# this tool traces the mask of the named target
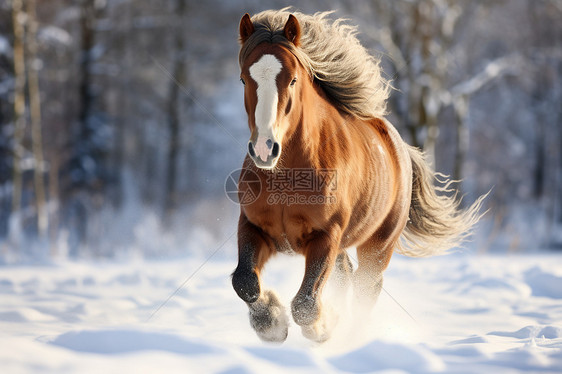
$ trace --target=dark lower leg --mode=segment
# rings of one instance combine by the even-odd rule
[[[248,303],[255,302],[259,297],[261,289],[258,275],[256,271],[253,259],[254,253],[249,244],[247,248],[243,248],[240,252],[238,265],[232,276],[232,284],[235,291],[242,300]]]
[[[250,324],[262,340],[273,342],[281,342],[286,339],[288,331],[288,319],[285,309],[275,294],[271,291],[261,289],[259,274],[265,263],[271,256],[273,252],[268,244],[264,234],[242,215],[239,225],[239,259],[237,267],[232,276],[232,285],[239,297],[247,303],[249,310]]]
[[[305,275],[301,287],[292,302],[292,311],[293,317],[296,323],[301,326],[313,324],[320,316],[320,308],[321,310],[320,299],[321,293],[334,262],[329,256],[325,256],[312,259],[307,256]]]
[[[261,291],[259,273],[268,259],[270,258],[273,252],[268,242],[265,234],[257,227],[248,221],[244,215],[241,215],[239,223],[238,234],[238,245],[239,249],[238,256],[238,264],[232,276],[232,284],[235,291],[242,300],[248,303],[254,302],[259,298]]]
[[[321,296],[322,290],[335,263],[338,246],[333,244],[340,244],[332,242],[328,234],[321,234],[311,244],[306,253],[306,265],[304,278],[300,288],[291,305],[291,309],[294,321],[302,327],[303,334],[310,339],[321,342],[328,339],[333,325],[332,320],[326,316],[326,313],[322,311]]]

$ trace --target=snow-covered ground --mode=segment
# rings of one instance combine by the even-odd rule
[[[355,321],[342,311],[332,339],[323,345],[311,343],[301,336],[299,328],[293,324],[284,345],[263,344],[250,328],[245,304],[237,298],[230,284],[230,274],[235,266],[235,245],[231,241],[208,261],[200,256],[162,260],[138,260],[103,262],[80,262],[60,261],[45,265],[5,266],[0,269],[0,364],[2,373],[259,373],[420,372],[473,373],[562,372],[562,256],[551,254],[515,255],[476,255],[460,254],[428,259],[412,259],[395,256],[386,274],[385,289],[369,321]],[[302,275],[303,258],[280,255],[271,261],[265,272],[265,285],[277,290],[287,305],[297,289]]]

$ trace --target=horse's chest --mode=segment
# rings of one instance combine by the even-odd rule
[[[250,209],[245,212],[248,219],[257,226],[272,239],[277,251],[285,253],[289,253],[300,252],[308,236],[312,231],[312,227],[310,217],[297,209],[291,209],[291,207],[271,206],[259,211]]]

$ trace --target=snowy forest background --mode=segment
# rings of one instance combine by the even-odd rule
[[[396,88],[389,103],[390,119],[408,143],[423,147],[438,170],[463,181],[459,187],[468,202],[492,189],[486,203],[489,210],[470,246],[476,251],[525,251],[543,248],[562,250],[562,21],[562,0],[433,0],[313,1],[289,3],[280,1],[106,0],[0,0],[0,263],[54,257],[116,257],[137,254],[148,256],[182,255],[189,251],[209,252],[236,233],[238,207],[225,197],[224,182],[230,172],[240,167],[248,135],[237,62],[237,28],[241,15],[291,5],[304,12],[336,10],[334,17],[345,17],[358,26],[362,44],[382,57],[384,70]]]

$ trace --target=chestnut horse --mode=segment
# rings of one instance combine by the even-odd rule
[[[463,240],[479,217],[480,198],[467,210],[459,210],[457,199],[437,192],[448,191],[448,184],[441,188],[434,187],[435,175],[419,151],[406,144],[392,125],[384,119],[385,103],[389,93],[389,84],[381,76],[378,60],[368,54],[354,36],[355,29],[338,21],[330,21],[325,13],[310,15],[282,11],[266,11],[253,16],[243,15],[240,24],[240,62],[245,104],[251,134],[239,184],[239,194],[256,197],[241,206],[238,233],[239,261],[232,277],[233,288],[250,309],[250,323],[260,338],[267,341],[282,342],[287,338],[289,321],[284,307],[275,293],[260,286],[260,274],[265,263],[278,252],[291,251],[305,256],[305,272],[302,284],[291,304],[291,316],[307,338],[320,342],[329,338],[333,323],[320,300],[323,288],[333,269],[343,288],[352,282],[357,302],[368,309],[373,306],[382,288],[384,271],[388,265],[394,250],[410,256],[427,256],[441,253]],[[350,247],[357,247],[357,267],[355,271],[345,250]],[[248,183],[243,179],[250,174],[261,183]]]

